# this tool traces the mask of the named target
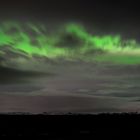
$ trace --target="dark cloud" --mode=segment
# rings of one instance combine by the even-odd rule
[[[39,72],[29,71],[24,71],[11,68],[4,67],[0,66],[0,84],[15,83],[20,83],[18,82],[23,83],[28,82],[28,79],[31,78],[33,79],[38,77],[41,76],[46,75],[50,75],[48,74]]]

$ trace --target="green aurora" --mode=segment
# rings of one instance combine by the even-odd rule
[[[9,50],[18,54],[23,54],[29,57],[39,56],[54,59],[58,58],[71,59],[73,60],[78,59],[85,61],[89,61],[108,62],[122,64],[140,64],[140,44],[133,40],[124,40],[118,35],[114,36],[110,35],[100,36],[92,35],[87,32],[84,27],[78,24],[71,23],[65,25],[61,28],[55,32],[50,33],[45,26],[38,24],[40,25],[29,23],[7,22],[0,24],[0,56],[2,56],[6,53],[4,48],[11,49]]]

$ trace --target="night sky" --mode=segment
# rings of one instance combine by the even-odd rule
[[[61,0],[57,1],[53,0],[49,0],[45,1],[41,0],[37,1],[31,0],[25,0],[23,1],[13,0],[9,2],[7,0],[0,3],[0,14],[1,20],[10,19],[22,20],[25,21],[25,20],[29,21],[33,20],[34,21],[38,21],[48,23],[53,25],[56,24],[60,24],[64,22],[80,22],[85,25],[86,25],[88,29],[92,32],[104,34],[121,34],[125,37],[135,38],[139,40],[140,28],[139,29],[140,21],[140,10],[138,4],[133,2],[123,2],[115,1],[111,2],[107,1],[89,0],[78,0],[74,1],[68,0],[67,1]]]
[[[102,2],[98,0],[43,0],[34,1],[36,0],[5,0],[0,2],[0,43],[1,47],[0,52],[0,112],[29,112],[33,113],[48,112],[89,112],[93,113],[104,112],[124,112],[129,111],[135,112],[140,111],[140,93],[140,78],[139,74],[140,70],[140,60],[139,53],[140,55],[139,43],[131,42],[131,38],[140,42],[140,9],[138,3],[130,2],[125,3],[117,1],[108,2],[106,1]],[[36,22],[40,25],[47,25],[43,29],[44,32],[38,33],[39,28],[35,28],[35,34],[32,33],[30,29],[34,29],[28,26],[25,28],[14,34],[14,30],[7,31],[1,23],[6,22],[8,27],[12,27],[9,21],[13,21],[16,23],[32,23],[32,27]],[[65,39],[69,34],[66,32],[58,34],[56,28],[62,26],[66,31],[64,24],[69,25],[66,30],[70,29],[70,33],[76,30],[76,35],[72,34]],[[129,43],[121,40],[117,35],[121,35],[121,39],[128,39]],[[53,37],[46,31],[49,27],[50,32],[52,30]],[[86,29],[86,31],[80,28],[81,23]],[[94,58],[102,58],[97,63]],[[68,48],[71,43],[74,49]],[[83,45],[76,45],[78,41]],[[108,60],[113,60],[112,63],[108,63]],[[114,63],[118,60],[123,63]],[[113,34],[118,37],[113,38]],[[76,39],[75,47],[73,44]],[[105,40],[101,35],[105,36]],[[82,49],[82,53],[78,51]],[[65,47],[62,47],[63,42]],[[107,61],[103,61],[105,58]]]

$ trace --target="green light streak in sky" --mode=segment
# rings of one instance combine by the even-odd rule
[[[88,61],[92,61],[111,62],[123,64],[140,64],[140,45],[134,40],[122,40],[120,36],[113,36],[109,35],[103,36],[98,36],[89,34],[82,26],[75,24],[68,24],[64,27],[63,32],[57,33],[57,31],[51,35],[47,32],[47,28],[46,27],[42,25],[38,26],[34,24],[28,23],[23,24],[19,23],[5,22],[7,23],[4,23],[0,24],[0,55],[4,53],[3,52],[2,48],[7,47],[11,49],[15,52],[22,52],[26,55],[32,57],[35,55],[50,58],[55,58],[60,57],[76,59],[79,58]],[[73,47],[68,47],[70,42],[66,42],[64,47],[61,47],[61,41],[65,42],[66,40],[61,36],[69,36],[73,38],[78,42],[82,43]],[[103,52],[101,53],[98,52]]]

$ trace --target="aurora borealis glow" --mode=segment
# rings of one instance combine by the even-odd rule
[[[19,112],[40,113],[45,112],[49,114],[66,113],[80,113],[84,114],[89,113],[101,113],[140,112],[140,37],[140,10],[139,5],[133,6],[133,4],[128,2],[124,4],[120,3],[118,4],[114,2],[110,3],[105,2],[103,3],[96,0],[84,0],[69,1],[63,0],[55,1],[51,0],[37,1],[34,0],[22,1],[17,0],[7,1],[6,0],[0,3],[0,112]]]
[[[61,57],[65,59],[80,59],[86,61],[101,61],[118,63],[123,64],[136,64],[140,63],[140,45],[134,40],[123,40],[120,35],[112,36],[113,35],[98,36],[93,34],[89,34],[84,27],[78,24],[74,23],[66,24],[61,28],[52,33],[48,32],[47,27],[40,24],[25,23],[11,22],[5,22],[0,24],[0,54],[4,56],[6,48],[9,48],[13,52],[17,53],[21,53],[29,57],[37,56],[41,56],[49,58],[57,58]]]

